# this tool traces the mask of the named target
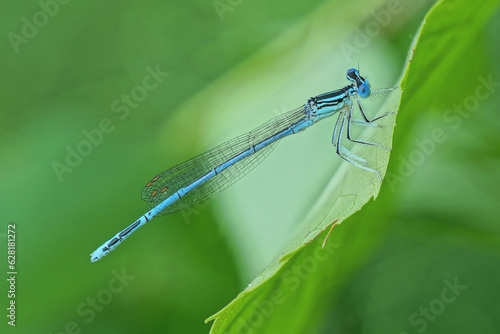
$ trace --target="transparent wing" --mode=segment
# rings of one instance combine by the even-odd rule
[[[141,196],[148,204],[148,209],[151,209],[180,189],[192,183],[218,166],[251,147],[270,137],[274,134],[285,129],[304,118],[304,106],[295,109],[274,118],[248,133],[241,135],[183,163],[173,167],[157,175],[143,188]],[[277,141],[262,149],[231,166],[193,190],[164,210],[158,215],[163,215],[187,208],[211,197],[230,186],[262,162],[277,145]]]

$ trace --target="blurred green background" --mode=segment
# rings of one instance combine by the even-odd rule
[[[6,226],[15,222],[17,235],[16,328],[10,328],[4,315],[1,332],[36,333],[208,333],[211,325],[203,321],[232,301],[295,236],[296,229],[341,162],[330,143],[334,120],[326,121],[297,136],[285,139],[262,165],[218,197],[191,210],[156,219],[103,260],[90,265],[89,253],[146,211],[146,204],[140,200],[140,190],[154,175],[305,102],[308,97],[346,85],[345,69],[358,66],[376,87],[391,87],[402,72],[411,42],[432,1],[391,1],[236,1],[59,3],[59,1],[2,3],[0,82],[0,246],[7,278]],[[450,79],[432,75],[433,66],[419,73],[420,85],[409,85],[404,110],[398,115],[390,164],[380,195],[332,233],[333,254],[290,286],[285,299],[268,312],[250,300],[247,305],[261,310],[255,319],[235,326],[231,333],[320,333],[496,333],[500,330],[499,283],[500,279],[500,142],[498,135],[500,97],[495,90],[468,113],[449,112],[475,94],[481,78],[500,81],[499,49],[500,15],[496,11],[474,36],[474,41],[448,40],[461,48],[464,59],[443,57],[431,65],[454,74]],[[296,254],[295,265],[317,251],[317,243]],[[442,130],[447,139],[433,145],[428,142],[436,128]],[[7,281],[0,284],[3,313],[7,314]],[[426,91],[429,107],[423,108],[411,98]],[[377,24],[380,29],[364,40],[359,32]],[[291,263],[283,274],[297,275]],[[399,9],[384,19],[389,9]],[[458,282],[458,291],[448,288]],[[471,22],[460,22],[466,30]],[[441,42],[437,31],[437,51]]]

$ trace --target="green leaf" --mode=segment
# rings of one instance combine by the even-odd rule
[[[327,230],[332,223],[339,224],[357,211],[379,192],[380,185],[372,175],[343,164],[333,176],[304,222],[302,232],[297,233],[297,240],[288,244],[287,249],[277,258],[242,292],[226,307],[206,320],[215,320],[211,333],[248,333],[255,329],[260,333],[293,332],[300,333],[311,330],[315,317],[321,315],[320,311],[327,302],[321,297],[326,278],[332,275],[340,276],[334,284],[342,284],[342,277],[364,262],[368,251],[379,243],[386,226],[357,226],[355,239],[346,244],[349,239],[344,230],[336,229],[326,244],[326,251],[320,249]],[[462,57],[471,47],[498,5],[497,1],[482,2],[452,1],[439,1],[427,14],[414,40],[414,44],[409,52],[409,60],[398,83],[404,90],[404,94],[399,90],[393,93],[381,110],[394,111],[399,110],[399,114],[406,114],[407,119],[417,116],[421,108],[438,108],[451,103],[456,93],[467,88],[468,73],[454,70],[460,65]],[[375,156],[381,169],[385,173],[389,156],[377,151]],[[295,312],[291,318],[288,310],[301,304],[309,311],[299,314]],[[388,207],[384,200],[375,202],[375,206]],[[388,138],[384,138],[383,142],[392,141],[392,132],[388,130]],[[400,127],[403,131],[411,126],[407,121]],[[341,258],[349,253],[350,264]],[[391,178],[388,186],[398,182]],[[467,71],[478,70],[470,66]],[[328,264],[332,266],[328,269],[322,268]],[[335,290],[335,285],[328,288]]]

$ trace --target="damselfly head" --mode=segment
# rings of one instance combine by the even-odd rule
[[[346,76],[348,80],[353,82],[356,86],[357,92],[359,97],[364,98],[365,98],[369,97],[371,92],[370,87],[368,80],[361,76],[360,75],[358,70],[354,68],[352,68],[347,71],[347,75]]]

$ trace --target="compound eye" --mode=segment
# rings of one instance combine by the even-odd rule
[[[368,84],[364,83],[358,87],[358,94],[361,98],[365,98],[369,97],[370,93],[370,88]]]

